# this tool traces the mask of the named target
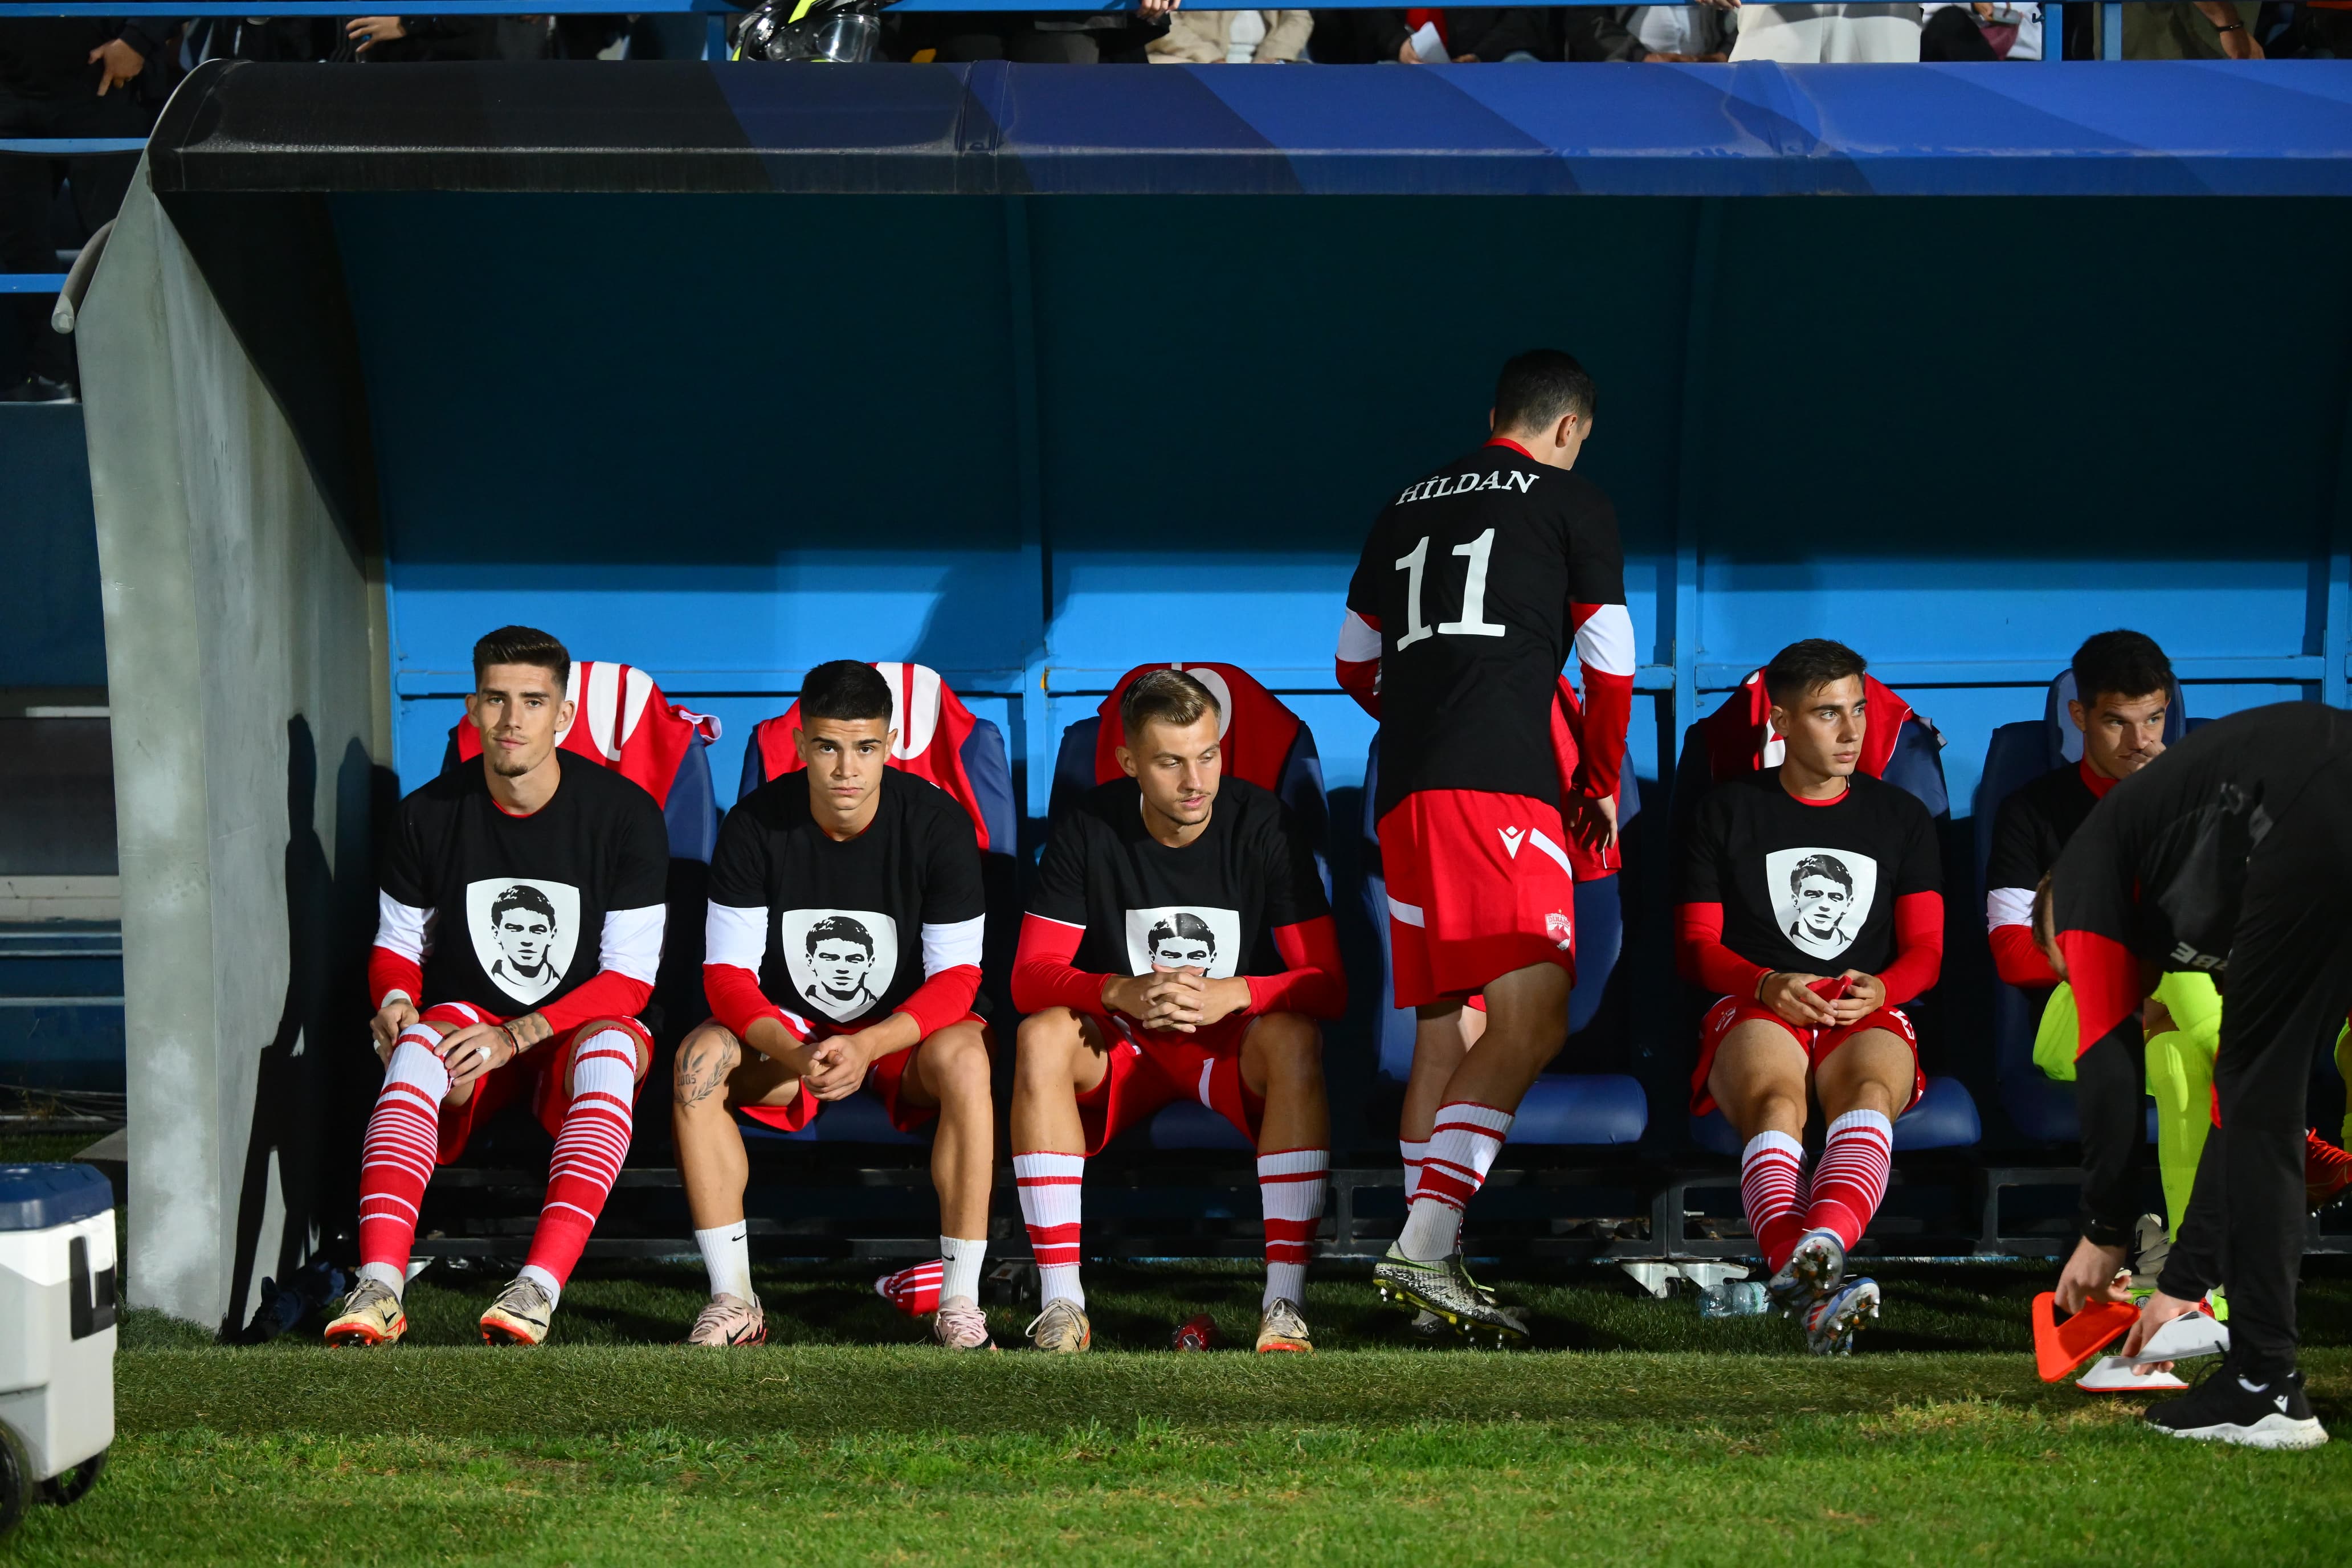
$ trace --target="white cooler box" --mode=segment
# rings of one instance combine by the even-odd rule
[[[14,1447],[14,1454],[0,1453],[0,1530],[5,1530],[32,1495],[63,1502],[76,1500],[94,1479],[114,1431],[113,1358],[116,1345],[116,1248],[112,1191],[104,1174],[85,1164],[0,1165],[0,1444]]]

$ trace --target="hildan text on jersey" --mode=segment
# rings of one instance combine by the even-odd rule
[[[1400,495],[1395,505],[1481,489],[1496,489],[1530,493],[1533,484],[1539,476],[1521,471],[1492,471],[1482,477],[1475,473],[1458,476],[1444,476],[1421,482]]]

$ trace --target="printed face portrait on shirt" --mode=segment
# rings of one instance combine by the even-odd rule
[[[567,884],[541,879],[507,878],[478,880],[468,884],[467,898],[467,930],[482,971],[502,992],[528,1009],[556,990],[568,972],[579,943],[579,890]]]
[[[1126,941],[1132,973],[1141,974],[1160,969],[1194,968],[1212,978],[1227,978],[1236,973],[1241,961],[1239,911],[1221,909],[1165,907],[1126,910]]]
[[[779,945],[795,989],[811,1007],[837,1023],[850,1023],[869,1012],[889,988],[897,968],[898,951],[896,922],[878,911],[849,910],[789,910],[779,913]]]
[[[1877,869],[1873,858],[1847,849],[1794,848],[1769,853],[1766,858],[1766,879],[1780,927],[1800,951],[1822,959],[1837,959],[1851,946],[1868,918],[1874,898]]]

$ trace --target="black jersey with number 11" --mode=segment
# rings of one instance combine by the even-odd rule
[[[1588,794],[1613,794],[1633,673],[1631,623],[1625,612],[1622,556],[1614,509],[1598,487],[1571,472],[1538,462],[1516,445],[1498,441],[1484,447],[1404,489],[1377,518],[1350,583],[1340,657],[1342,677],[1371,649],[1350,650],[1349,637],[1376,634],[1381,752],[1376,815],[1384,816],[1409,793],[1440,789],[1507,793],[1557,805],[1563,790],[1549,726],[1557,680],[1573,648],[1583,663],[1592,729],[1589,749],[1601,783],[1587,783]]]

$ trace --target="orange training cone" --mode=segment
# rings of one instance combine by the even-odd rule
[[[2084,1310],[2060,1323],[2055,1321],[2055,1294],[2046,1291],[2035,1296],[2032,1304],[2032,1325],[2038,1373],[2043,1382],[2059,1382],[2086,1359],[2127,1332],[2137,1319],[2139,1310],[2129,1304],[2107,1302],[2087,1303]]]

